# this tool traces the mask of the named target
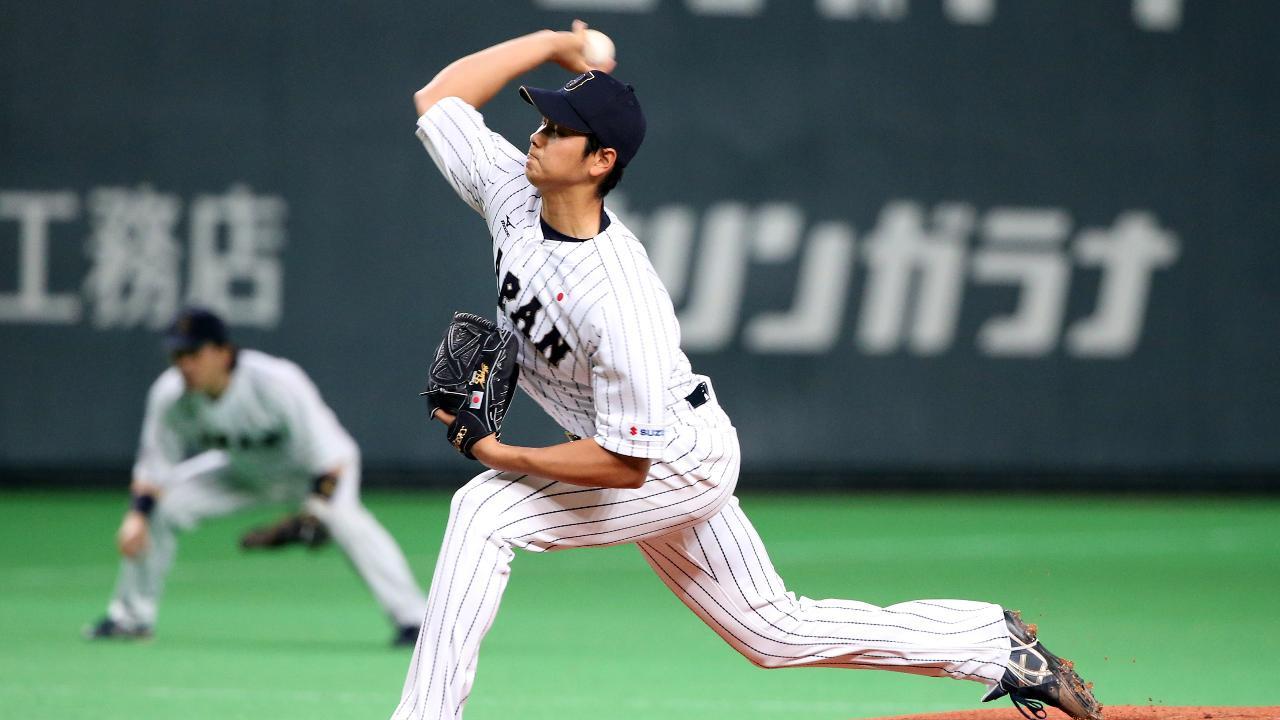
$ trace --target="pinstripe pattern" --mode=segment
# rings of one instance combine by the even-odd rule
[[[520,334],[521,388],[564,429],[580,437],[593,437],[608,450],[657,460],[665,456],[665,441],[681,429],[676,413],[683,400],[705,377],[695,375],[679,344],[680,333],[672,302],[639,240],[610,212],[608,228],[588,242],[566,242],[545,237],[540,223],[541,197],[524,176],[524,154],[485,127],[480,114],[458,98],[445,98],[419,119],[417,133],[442,174],[460,197],[484,217],[493,240],[499,325]],[[570,349],[556,363],[538,345],[551,333],[558,333]],[[532,303],[537,313],[523,313]],[[647,437],[640,430],[657,431]]]
[[[358,448],[305,372],[292,361],[249,349],[240,349],[228,387],[217,400],[200,393],[187,392],[178,369],[171,366],[160,375],[150,390],[134,475],[162,485],[175,466],[195,451],[225,449],[229,468],[242,483],[263,487],[282,480],[303,481],[341,465],[358,462]],[[276,442],[253,441],[270,437],[276,438]],[[222,438],[221,443],[210,443],[211,438]]]
[[[913,601],[882,608],[865,603],[841,600],[816,601],[788,592],[773,568],[758,535],[733,498],[709,521],[663,537],[637,543],[644,557],[672,591],[711,628],[752,663],[767,668],[808,666],[887,669],[923,675],[946,676],[994,684],[1003,674],[1010,646],[1000,606],[963,600]]]
[[[178,370],[170,367],[155,381],[149,398],[134,475],[164,486],[150,525],[151,549],[138,558],[124,558],[107,616],[127,627],[155,624],[164,582],[176,553],[179,531],[192,529],[199,521],[237,511],[244,507],[282,501],[301,503],[307,496],[314,476],[338,469],[338,482],[331,500],[306,499],[307,509],[323,522],[385,611],[399,627],[419,622],[427,602],[395,540],[360,501],[361,459],[357,445],[338,420],[306,373],[293,362],[250,349],[241,349],[226,392],[216,399],[186,390]],[[222,438],[216,448],[185,457],[195,450],[210,447],[210,438]]]
[[[395,718],[459,718],[473,681],[480,642],[492,623],[509,574],[514,547],[536,552],[611,545],[664,537],[708,520],[731,498],[738,472],[738,447],[734,431],[719,408],[705,404],[698,433],[667,462],[654,463],[645,484],[639,489],[588,488],[495,471],[483,472],[455,494],[428,600],[428,608]]]
[[[447,97],[419,119],[418,134],[440,170],[462,199],[484,216],[493,239],[500,325],[522,334],[520,386],[562,427],[618,453],[652,459],[647,481],[638,489],[591,488],[494,471],[481,473],[455,494],[428,601],[428,607],[394,720],[459,718],[471,690],[481,642],[496,615],[516,547],[535,552],[635,543],[663,582],[730,645],[760,667],[816,666],[884,669],[994,683],[1001,677],[1010,649],[1000,606],[957,600],[907,602],[886,608],[846,600],[815,601],[788,593],[733,494],[741,458],[735,429],[714,397],[695,409],[684,398],[706,377],[695,375],[679,346],[679,329],[671,301],[638,240],[610,213],[608,227],[594,238],[579,242],[545,238],[540,223],[541,199],[523,176],[523,155],[485,127],[479,114],[460,100]],[[562,340],[567,347],[557,355],[549,338]]]

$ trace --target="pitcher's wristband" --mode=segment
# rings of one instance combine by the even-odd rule
[[[144,516],[149,518],[154,509],[156,501],[154,495],[144,494],[135,494],[132,499],[131,508]]]

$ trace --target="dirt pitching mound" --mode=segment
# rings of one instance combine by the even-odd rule
[[[1280,720],[1280,706],[1257,707],[1171,706],[1103,706],[1104,720]],[[879,720],[1025,720],[1014,707],[1004,709],[975,710],[940,713],[896,716]],[[1048,720],[1070,720],[1069,716],[1047,707]]]

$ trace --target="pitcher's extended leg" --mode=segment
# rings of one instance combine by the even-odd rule
[[[767,668],[808,666],[881,669],[932,676],[946,676],[994,685],[1003,675],[1011,646],[1001,606],[965,600],[919,600],[882,607],[851,600],[813,600],[787,591],[756,532],[733,497],[710,521],[666,536],[637,543],[645,557],[669,588],[713,630],[755,665]]]

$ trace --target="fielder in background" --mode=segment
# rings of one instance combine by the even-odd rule
[[[463,201],[483,217],[492,240],[497,296],[497,327],[518,337],[519,384],[573,439],[547,448],[501,444],[489,416],[463,404],[454,415],[436,406],[432,415],[447,424],[452,444],[488,467],[455,494],[430,591],[427,612],[394,719],[460,718],[475,677],[479,647],[498,610],[515,548],[537,552],[633,543],[664,584],[726,642],[754,664],[768,669],[801,666],[877,669],[974,681],[987,687],[986,700],[1007,695],[1039,715],[1042,702],[1060,707],[1079,720],[1099,720],[1101,709],[1069,664],[1048,652],[1016,614],[997,605],[967,600],[917,600],[884,607],[851,600],[811,600],[788,591],[734,494],[740,459],[738,438],[707,377],[695,373],[679,345],[680,331],[671,299],[637,239],[602,202],[642,145],[646,124],[634,89],[609,75],[613,62],[590,68],[584,56],[585,24],[575,23],[573,32],[541,31],[494,46],[451,63],[415,95],[418,135],[440,172]],[[558,90],[520,87],[520,95],[541,117],[523,152],[489,129],[478,110],[514,78],[548,61],[579,74]]]
[[[123,557],[116,586],[105,617],[85,631],[90,639],[149,637],[154,627],[164,582],[175,558],[178,532],[192,529],[200,520],[267,503],[298,503],[306,512],[272,529],[246,535],[245,546],[315,541],[325,529],[336,540],[396,627],[393,644],[412,645],[427,602],[396,542],[360,501],[360,451],[301,367],[287,360],[231,344],[224,321],[207,310],[191,307],[179,313],[163,339],[174,365],[162,373],[150,389],[131,488],[133,499],[116,537]]]

